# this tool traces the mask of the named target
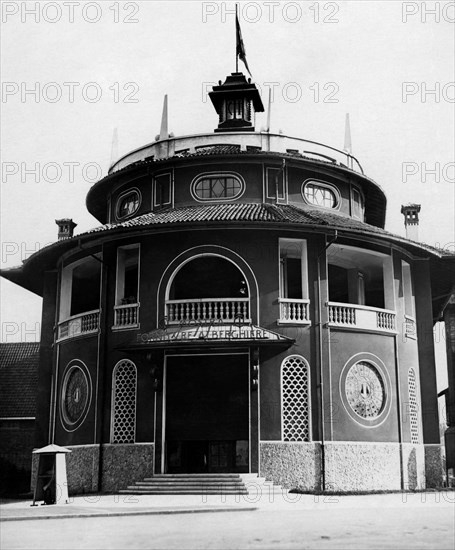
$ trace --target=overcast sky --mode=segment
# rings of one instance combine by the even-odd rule
[[[33,251],[57,239],[56,218],[71,217],[78,223],[76,234],[100,224],[85,210],[85,195],[95,180],[105,175],[110,162],[112,131],[118,127],[120,155],[153,140],[159,132],[163,95],[169,94],[169,129],[176,135],[213,131],[218,119],[204,92],[235,69],[235,28],[232,2],[191,2],[187,0],[162,2],[2,2],[2,97],[1,268],[17,265]],[[405,235],[400,206],[410,202],[421,203],[420,239],[428,244],[455,249],[454,222],[454,2],[408,2],[386,1],[312,2],[240,2],[240,20],[250,69],[266,104],[268,87],[275,89],[270,129],[343,148],[345,115],[350,112],[353,152],[368,175],[381,185],[388,197],[387,230]],[[35,324],[40,322],[41,300],[6,281],[1,281],[2,341],[34,340]],[[257,116],[257,130],[266,125],[265,113]],[[442,362],[443,346],[439,345],[438,356]]]

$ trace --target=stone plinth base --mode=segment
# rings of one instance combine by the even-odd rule
[[[146,477],[153,475],[154,443],[137,444],[104,444],[100,450],[100,445],[67,446],[73,452],[66,454],[66,463],[68,487],[68,494],[73,495],[86,494],[100,492],[115,492]],[[36,482],[38,455],[32,455],[32,480],[31,487],[33,492]],[[101,488],[99,484],[99,474],[100,456],[101,455],[102,471]]]
[[[259,475],[287,489],[297,489],[305,491],[312,492],[319,490],[320,484],[321,469],[320,454],[320,444],[316,442],[307,443],[287,442],[275,442],[260,442],[260,470]]]
[[[442,487],[444,477],[442,457],[441,446],[437,444],[432,445],[427,443],[425,446],[425,466],[426,488],[437,488]]]
[[[102,454],[103,452],[102,487],[103,492],[115,492],[147,477],[153,476],[154,468],[154,443],[141,443],[139,444],[117,444],[103,445]]]
[[[325,444],[325,470],[326,490],[335,492],[342,491],[400,490],[401,484],[400,451],[399,444],[393,443],[367,443],[345,442],[331,442]]]
[[[419,490],[436,485],[428,485],[427,478],[433,484],[437,478],[441,487],[442,477],[438,477],[440,470],[440,456],[433,446],[406,444],[390,443],[344,442],[326,442],[324,446],[324,459],[321,458],[321,443],[273,442],[260,442],[260,475],[271,481],[288,489],[297,489],[303,491],[314,492],[322,489],[322,463],[324,464],[325,492],[359,492],[397,490]]]
[[[424,445],[417,445],[409,443],[403,443],[402,448],[403,474],[403,488],[406,490],[422,490],[426,488],[425,469],[425,450]]]

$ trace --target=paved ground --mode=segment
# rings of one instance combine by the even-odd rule
[[[1,519],[11,519],[0,523],[0,546],[2,550],[17,549],[97,548],[115,549],[119,548],[138,549],[146,548],[193,549],[255,548],[292,549],[296,548],[339,549],[387,548],[408,549],[454,549],[455,531],[455,492],[406,495],[399,494],[366,496],[318,497],[306,495],[268,495],[260,499],[211,496],[206,498],[194,496],[169,497],[165,496],[118,497],[112,496],[77,498],[69,505],[30,507],[30,501],[6,503],[1,506]],[[39,515],[56,517],[38,520]],[[113,518],[106,515],[120,514]]]

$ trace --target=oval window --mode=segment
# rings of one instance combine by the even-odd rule
[[[140,194],[138,190],[133,190],[125,193],[119,197],[117,203],[116,218],[121,219],[130,216],[135,213],[138,209],[140,205]]]
[[[195,199],[201,201],[208,201],[231,200],[238,198],[244,191],[245,185],[242,179],[237,175],[229,173],[230,174],[204,174],[199,176],[193,180],[192,187],[192,193]]]
[[[339,195],[337,190],[333,187],[326,184],[313,181],[308,181],[302,185],[302,196],[307,203],[315,206],[327,208],[337,208],[339,204]]]

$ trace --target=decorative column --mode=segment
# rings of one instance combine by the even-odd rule
[[[450,298],[443,312],[443,318],[445,326],[447,360],[448,382],[448,388],[445,395],[446,399],[446,420],[448,427],[445,433],[446,463],[447,474],[453,478],[455,475],[455,293],[453,293]]]

